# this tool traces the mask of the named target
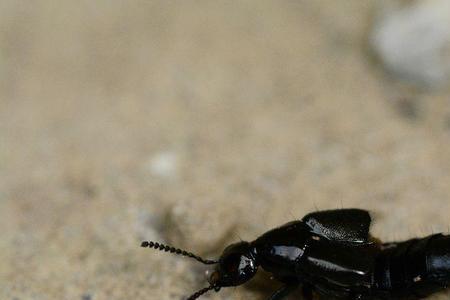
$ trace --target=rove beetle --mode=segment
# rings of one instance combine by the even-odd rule
[[[281,300],[301,285],[305,299],[311,300],[314,292],[325,298],[355,300],[378,299],[415,299],[424,298],[434,293],[445,289],[450,283],[450,235],[434,234],[421,239],[416,238],[401,242],[383,243],[369,235],[371,217],[367,211],[359,209],[340,209],[315,212],[308,214],[301,220],[293,221],[265,233],[252,242],[244,241],[229,245],[218,260],[206,260],[189,252],[159,243],[148,241],[142,242],[141,246],[190,257],[204,264],[215,264],[216,268],[209,278],[209,286],[194,293],[187,300],[194,300],[210,290],[218,291],[223,287],[238,286],[250,280],[255,274],[259,266],[270,273],[284,285],[267,300]]]

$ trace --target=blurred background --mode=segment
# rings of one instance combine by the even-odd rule
[[[373,234],[389,242],[448,230],[450,206],[450,9],[448,1],[193,1],[32,1],[2,0],[0,8],[0,298],[15,300],[77,299],[84,300],[121,299],[180,299],[205,285],[204,268],[192,261],[138,247],[142,239],[153,239],[191,250],[207,257],[216,257],[227,244],[241,239],[250,240],[269,229],[319,209],[358,207],[374,212]],[[267,299],[272,289],[256,284],[209,294],[205,299]]]

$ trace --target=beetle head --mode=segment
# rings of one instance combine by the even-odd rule
[[[211,275],[209,279],[209,283],[216,288],[241,285],[251,279],[256,273],[258,266],[255,260],[255,254],[253,249],[248,242],[240,242],[231,245],[226,248],[220,258],[217,266],[215,270]]]
[[[209,278],[209,286],[198,291],[191,295],[187,300],[192,300],[196,299],[210,290],[214,290],[217,292],[223,287],[227,287],[240,285],[251,279],[256,273],[258,266],[256,262],[254,248],[247,242],[241,242],[230,245],[224,250],[219,260],[206,260],[192,253],[176,248],[159,243],[148,241],[143,241],[141,246],[189,257],[194,259],[204,264],[217,264],[216,268]]]

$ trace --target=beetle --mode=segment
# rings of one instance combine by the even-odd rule
[[[251,279],[260,267],[272,274],[274,278],[283,283],[282,287],[271,295],[268,300],[282,300],[301,285],[305,300],[311,300],[314,293],[325,298],[353,300],[380,299],[420,299],[445,289],[450,283],[450,235],[435,234],[422,238],[416,238],[400,242],[383,243],[369,234],[371,219],[369,211],[353,208],[321,211],[310,213],[300,220],[293,221],[265,233],[252,242],[241,241],[227,246],[218,260],[206,260],[192,253],[176,248],[152,241],[143,241],[141,246],[190,257],[204,264],[215,264],[215,268],[208,280],[210,285],[189,296],[188,300],[194,300],[210,290],[218,292],[221,288],[242,285]]]

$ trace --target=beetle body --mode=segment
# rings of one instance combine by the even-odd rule
[[[291,222],[267,232],[252,242],[240,242],[227,247],[218,261],[207,261],[187,252],[181,254],[193,257],[205,263],[218,264],[209,280],[210,286],[192,295],[188,300],[193,300],[209,290],[219,290],[224,287],[241,285],[251,279],[260,267],[269,272],[284,285],[269,298],[269,300],[281,300],[301,285],[305,299],[312,299],[312,291],[327,298],[352,300],[393,299],[417,299],[426,297],[447,287],[450,283],[450,236],[436,234],[420,239],[413,239],[403,242],[383,244],[370,236],[369,231],[371,220],[369,212],[358,209],[341,209],[315,212],[307,215],[301,220]],[[165,251],[176,252],[177,249],[161,245],[155,246],[145,242],[141,246],[149,246]]]

